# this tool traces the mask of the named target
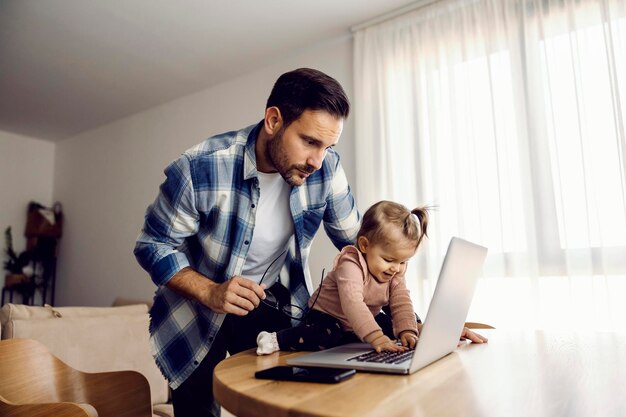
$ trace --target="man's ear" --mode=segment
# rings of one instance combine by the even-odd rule
[[[275,135],[281,128],[283,124],[282,116],[280,111],[277,106],[273,106],[267,108],[265,112],[264,124],[264,128],[267,134],[271,136]]]
[[[369,242],[366,236],[360,236],[357,241],[357,245],[359,249],[362,253],[366,253],[369,245]]]

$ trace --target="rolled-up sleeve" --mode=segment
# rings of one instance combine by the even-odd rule
[[[191,166],[187,157],[183,155],[165,169],[166,179],[161,185],[159,194],[153,204],[149,206],[146,212],[144,225],[135,245],[134,253],[139,263],[150,275],[154,283],[160,286],[165,284],[179,271],[189,265],[189,261],[185,253],[179,250],[186,238],[197,233],[199,226],[199,216],[196,209]]]

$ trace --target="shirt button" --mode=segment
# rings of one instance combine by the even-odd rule
[[[245,245],[249,245],[249,241],[247,240],[245,241],[244,242]]]
[[[254,204],[252,204],[251,207],[254,208],[257,206]]]
[[[197,365],[196,366],[200,363],[197,361],[192,362],[195,364],[193,365]]]

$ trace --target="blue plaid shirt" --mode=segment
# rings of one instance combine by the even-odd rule
[[[255,224],[255,208],[259,199],[255,144],[261,123],[244,129],[215,136],[190,149],[165,169],[166,178],[155,201],[147,210],[143,229],[137,241],[134,253],[137,259],[158,287],[151,312],[150,334],[153,353],[157,364],[175,390],[199,365],[208,352],[225,316],[214,312],[198,302],[185,298],[164,286],[178,271],[188,266],[219,283],[241,274],[246,260]],[[295,233],[290,239],[288,255],[280,275],[288,274],[292,303],[305,307],[312,285],[308,266],[308,258],[312,241],[322,221],[327,234],[337,248],[354,243],[360,224],[360,217],[337,154],[331,149],[327,153],[321,169],[310,175],[303,185],[291,188],[290,203]]]

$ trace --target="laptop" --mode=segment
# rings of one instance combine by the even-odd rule
[[[416,348],[400,354],[388,352],[376,353],[368,343],[353,343],[303,355],[286,360],[289,365],[353,369],[364,371],[398,374],[412,374],[454,351],[457,346],[473,296],[478,278],[487,253],[486,248],[454,236],[449,244],[429,308]]]

